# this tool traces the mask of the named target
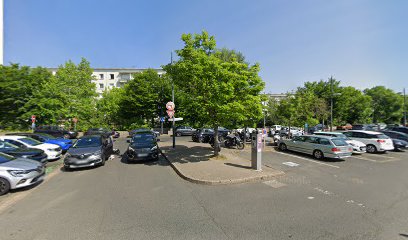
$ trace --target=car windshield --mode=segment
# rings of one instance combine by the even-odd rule
[[[42,134],[37,134],[47,140],[54,139],[55,139],[57,138],[53,136],[45,133],[40,133]]]
[[[1,153],[0,154],[0,164],[5,163],[11,161],[15,159],[14,157],[7,154]]]
[[[85,137],[77,140],[75,144],[74,143],[73,148],[81,148],[94,147],[98,147],[102,145],[101,138],[97,137]]]
[[[134,143],[138,144],[139,143],[154,143],[155,137],[154,139],[154,135],[150,134],[136,134],[132,139]]]
[[[26,137],[28,138],[20,138],[19,140],[22,142],[27,144],[31,146],[36,146],[42,144],[40,141],[30,138]]]
[[[334,138],[330,140],[334,143],[335,146],[346,146],[349,144],[343,140],[345,139],[339,138]]]
[[[18,149],[19,147],[15,145],[4,141],[0,141],[0,149],[11,150]]]

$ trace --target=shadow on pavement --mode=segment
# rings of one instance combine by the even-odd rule
[[[125,153],[121,155],[121,160],[120,158],[121,163],[130,165],[135,164],[143,164],[149,166],[169,166],[169,163],[161,156],[158,161],[153,159],[136,161],[129,161],[127,156]]]
[[[408,234],[404,234],[400,233],[399,235],[403,237],[408,238]]]
[[[236,167],[247,169],[253,169],[249,166],[246,166],[237,164],[229,163],[223,163],[226,165]]]
[[[161,151],[169,158],[170,158],[172,162],[179,163],[191,163],[205,161],[211,160],[209,159],[214,156],[214,154],[213,150],[210,146],[206,147],[202,146],[197,146],[189,147],[181,145],[176,145],[176,149],[174,149],[170,146],[166,146],[160,147]],[[220,153],[222,154],[222,149]]]

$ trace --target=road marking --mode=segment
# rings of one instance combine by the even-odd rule
[[[356,158],[357,159],[369,161],[374,162],[379,162],[376,160],[371,159],[360,157],[356,157],[352,156],[351,158]]]
[[[310,200],[314,199],[315,198],[311,196],[307,198],[309,199]]]
[[[329,164],[320,162],[313,160],[297,156],[284,153],[280,152],[275,152],[283,155],[285,155],[293,157],[304,160],[308,161],[322,165],[329,166],[335,168],[341,168],[338,166]]]
[[[299,164],[292,162],[283,162],[282,164],[292,167],[296,167],[300,165]]]
[[[389,157],[391,158],[388,160],[376,160],[360,157],[353,157],[355,156],[351,157],[354,158],[362,160],[374,162],[379,163],[384,163],[397,161],[401,161],[403,159],[397,159]]]
[[[386,158],[393,159],[394,157],[387,156],[379,155],[374,155],[379,157]]]
[[[272,180],[263,182],[265,184],[270,186],[274,188],[279,188],[285,186],[286,186],[286,184],[279,182],[275,180]]]

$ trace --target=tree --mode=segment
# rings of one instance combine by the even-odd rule
[[[151,69],[149,69],[141,73],[134,74],[133,79],[124,86],[124,97],[122,97],[119,103],[120,107],[120,116],[125,120],[125,124],[129,126],[132,124],[142,126],[146,124],[150,125],[150,127],[154,127],[154,119],[160,115],[161,109],[158,107],[163,107],[169,99],[171,85],[167,76],[160,77],[157,72]]]
[[[184,94],[182,105],[201,110],[196,112],[197,116],[214,128],[216,137],[218,134],[218,127],[222,125],[227,126],[233,122],[240,123],[246,122],[250,119],[255,122],[262,118],[262,98],[260,93],[264,88],[264,83],[258,74],[260,69],[258,63],[251,66],[245,63],[240,63],[234,58],[229,61],[225,61],[215,54],[216,42],[213,36],[209,36],[204,30],[201,34],[182,34],[182,40],[184,43],[184,48],[176,51],[180,59],[176,62],[163,67],[183,94]],[[215,141],[216,146],[214,153],[216,157],[218,154],[218,141]]]
[[[116,128],[122,124],[121,118],[119,118],[120,112],[121,111],[120,107],[120,103],[125,95],[124,92],[125,94],[124,88],[114,88],[108,91],[104,91],[102,95],[102,98],[97,101],[97,110],[100,121],[105,124],[107,128],[109,126],[113,126]]]
[[[33,97],[36,93],[42,89],[42,86],[52,78],[52,74],[42,67],[32,68],[25,66],[20,67],[18,64],[12,64],[9,66],[0,65],[0,92],[1,96],[0,103],[1,107],[0,112],[0,125],[13,129],[27,129],[31,122],[29,120],[31,116],[37,114],[30,107],[26,105]]]
[[[371,96],[365,95],[359,90],[352,87],[343,87],[340,91],[340,97],[338,97],[334,106],[334,113],[335,111],[337,116],[336,120],[342,125],[348,124],[367,123],[371,122],[371,116],[372,112],[371,103]]]
[[[374,123],[384,122],[385,123],[399,123],[401,119],[403,109],[403,97],[392,90],[387,88],[383,86],[377,86],[370,89],[364,90],[364,93],[372,98],[372,106],[373,110],[372,117]]]

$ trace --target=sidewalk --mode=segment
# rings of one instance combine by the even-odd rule
[[[196,143],[191,141],[184,141],[176,140],[176,148],[172,149],[172,142],[170,138],[162,136],[159,145],[163,155],[170,163],[173,168],[182,178],[195,183],[210,185],[230,184],[250,182],[261,181],[265,181],[284,174],[283,172],[266,166],[262,166],[262,171],[258,171],[251,169],[251,163],[250,159],[245,159],[239,156],[237,151],[241,150],[222,148],[219,157],[213,157],[213,151],[208,143]],[[251,145],[246,145],[246,149],[241,151],[248,151]]]

